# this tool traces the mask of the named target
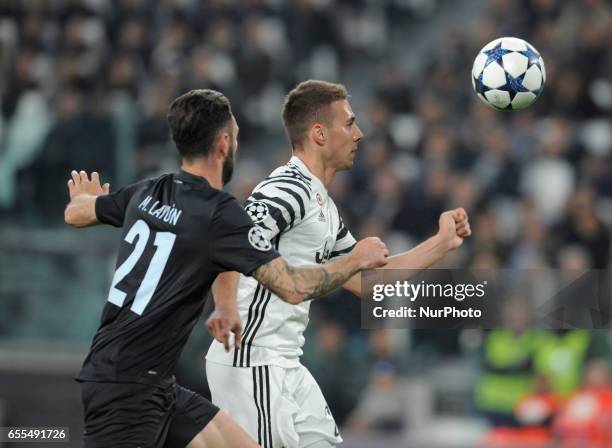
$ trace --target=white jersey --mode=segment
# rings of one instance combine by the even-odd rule
[[[350,252],[356,243],[355,239],[344,225],[336,207],[322,182],[310,172],[304,163],[294,155],[287,164],[276,169],[263,181],[257,185],[245,205],[247,212],[289,264],[299,266],[321,264]],[[308,324],[310,301],[295,305],[286,303],[275,294],[258,283],[256,279],[241,274],[237,296],[238,307],[243,326],[242,349],[225,352],[223,345],[214,340],[205,359],[213,362],[240,367],[250,367],[264,365],[276,365],[287,368],[298,367],[304,341],[303,334]]]

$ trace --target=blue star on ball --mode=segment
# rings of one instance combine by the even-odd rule
[[[491,62],[496,62],[503,67],[503,61],[501,60],[504,55],[511,52],[511,50],[503,49],[501,47],[502,43],[500,41],[496,46],[489,50],[483,51],[483,52],[487,57],[484,67],[487,67]]]
[[[539,62],[540,55],[535,51],[528,44],[527,49],[528,50],[518,52],[527,57],[529,61],[529,66]]]
[[[528,92],[529,90],[523,86],[524,74],[516,78],[512,77],[509,73],[506,72],[506,84],[498,89],[500,90],[509,92],[511,100],[513,100],[517,93],[522,92]]]
[[[481,73],[478,77],[474,78],[475,84],[475,90],[476,92],[484,95],[484,94],[487,89],[485,85],[483,83],[483,74]]]

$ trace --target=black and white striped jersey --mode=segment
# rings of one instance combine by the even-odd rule
[[[322,182],[310,172],[304,163],[294,155],[287,164],[276,169],[267,178],[257,185],[245,205],[246,211],[288,263],[295,266],[321,264],[348,253],[357,242],[345,226],[334,203]],[[225,352],[222,344],[214,340],[206,356],[209,361],[241,367],[250,367],[260,365],[278,365],[282,367],[298,367],[304,341],[303,335],[309,320],[310,301],[297,305],[287,304],[252,278],[241,275],[238,291],[238,305],[243,325],[242,349]]]

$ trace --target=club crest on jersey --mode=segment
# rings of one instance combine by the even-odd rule
[[[318,191],[315,196],[318,204],[319,204],[320,207],[323,207],[323,200],[321,195]]]
[[[272,247],[271,243],[265,236],[262,231],[259,227],[255,226],[250,229],[248,233],[248,239],[250,244],[256,249],[262,251],[269,251]]]
[[[269,213],[268,206],[264,202],[256,201],[249,204],[246,208],[246,210],[249,215],[254,223],[259,223],[265,220]]]

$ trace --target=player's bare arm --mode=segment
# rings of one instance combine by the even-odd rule
[[[439,219],[439,230],[437,234],[410,250],[390,257],[384,269],[395,269],[405,271],[398,274],[399,278],[389,278],[389,281],[406,280],[407,270],[415,273],[432,265],[439,261],[449,253],[461,246],[464,239],[471,235],[471,231],[468,214],[462,207],[442,213]],[[361,276],[359,272],[343,285],[344,288],[357,295],[361,295]]]
[[[67,206],[64,214],[66,223],[77,228],[90,226],[98,223],[95,211],[95,206],[96,198],[101,195],[108,194],[111,186],[107,183],[101,185],[98,172],[91,172],[91,179],[85,171],[78,172],[74,170],[71,173],[71,178],[68,182],[70,201]]]
[[[237,306],[237,297],[236,293],[240,274],[234,271],[228,271],[218,275],[212,287],[212,292],[215,305],[215,309],[206,321],[206,325],[210,334],[217,340],[223,344],[226,351],[229,351],[230,346],[229,339],[230,332],[233,332],[235,336],[234,344],[236,348],[241,348],[242,325]]]
[[[296,304],[322,296],[342,285],[355,274],[363,270],[377,268],[386,265],[387,261],[388,251],[385,245],[379,238],[371,237],[360,241],[351,252],[344,257],[319,267],[291,267],[281,256],[258,268],[253,275],[258,281],[289,303]]]

